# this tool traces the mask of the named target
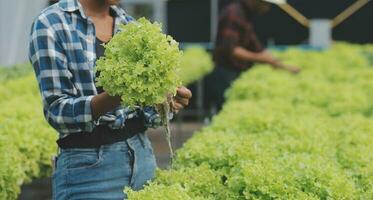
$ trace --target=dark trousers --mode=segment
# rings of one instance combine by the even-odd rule
[[[227,67],[223,67],[217,66],[211,74],[206,77],[206,89],[205,87],[207,104],[211,107],[215,107],[218,111],[220,111],[225,101],[225,97],[224,94],[226,91],[231,85],[234,80],[239,77],[239,76],[241,72],[237,70],[231,69]]]

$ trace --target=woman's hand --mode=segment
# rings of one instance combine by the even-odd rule
[[[272,65],[275,69],[280,69],[285,70],[291,73],[296,74],[300,73],[301,69],[295,66],[286,65],[280,62],[277,62]]]
[[[301,69],[297,67],[291,66],[287,66],[286,70],[294,74],[296,74],[300,73]]]
[[[266,63],[272,65],[273,68],[278,69],[286,70],[287,71],[294,74],[298,74],[301,71],[300,68],[293,66],[286,65],[279,60],[272,56],[273,55],[266,51],[265,51],[258,54],[259,59],[262,60],[263,63]]]
[[[192,96],[192,94],[190,90],[183,86],[182,86],[177,89],[177,93],[173,98],[172,110],[174,113],[178,113],[180,110],[189,105],[189,101]]]

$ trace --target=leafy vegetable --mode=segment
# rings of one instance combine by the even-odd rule
[[[373,101],[373,69],[368,57],[361,53],[365,46],[337,43],[333,48],[324,52],[304,51],[296,49],[275,53],[283,60],[303,68],[301,74],[295,76],[288,73],[274,70],[267,66],[261,65],[243,74],[232,86],[226,94],[228,100],[223,109],[214,119],[212,124],[193,136],[177,153],[172,170],[159,172],[154,181],[141,192],[129,192],[129,198],[148,200],[170,188],[170,192],[176,196],[177,192],[171,189],[177,188],[192,199],[230,199],[234,200],[249,199],[267,200],[272,199],[357,199],[373,199],[373,128],[372,121]],[[161,199],[173,199],[168,196]],[[162,191],[156,192],[159,187]]]
[[[29,65],[21,64],[23,65],[18,65],[10,67],[1,67],[0,65],[0,82],[2,82],[13,79],[21,77],[32,73],[32,67]]]
[[[46,123],[41,111],[42,107],[36,82],[34,77],[31,73],[33,68],[28,65],[20,65],[15,67],[5,68],[0,67],[0,80],[3,84],[0,88],[0,104],[2,108],[0,111],[0,153],[0,188],[0,199],[16,199],[20,191],[20,187],[23,183],[27,183],[33,178],[50,175],[51,167],[50,158],[56,151],[55,141],[58,134],[54,134],[54,130]],[[169,46],[167,51],[159,52],[158,57],[171,58],[176,58],[180,56],[180,52],[175,49],[177,44],[168,37],[166,39]],[[144,76],[149,75],[149,79],[157,82],[164,81],[162,84],[172,83],[168,78],[166,81],[163,75],[160,77],[155,73],[153,78],[148,74],[143,74]],[[171,77],[176,76],[171,69],[163,68],[161,69],[154,69],[155,72],[163,73],[161,70],[166,69],[164,73],[171,73]],[[166,52],[175,52],[174,56],[167,56]],[[169,60],[162,60],[162,63],[173,63]],[[158,35],[158,39],[165,41],[165,39]],[[154,95],[163,98],[165,97],[154,93]],[[145,84],[144,88],[149,89],[148,85]],[[172,92],[175,88],[176,87],[172,87]],[[161,65],[155,67],[161,68]],[[157,45],[160,49],[162,46]],[[141,52],[141,49],[136,52]],[[155,38],[153,34],[152,39]],[[156,85],[152,83],[151,86]],[[153,27],[158,30],[160,29]]]
[[[115,35],[109,43],[105,47],[105,56],[97,61],[97,70],[101,73],[97,80],[97,85],[102,86],[111,95],[119,95],[126,106],[148,106],[162,104],[166,99],[169,94],[175,94],[176,89],[180,84],[179,76],[177,72],[180,60],[182,54],[178,47],[178,43],[171,38],[173,37],[165,35],[161,31],[161,26],[156,23],[152,24],[144,18],[139,19],[139,20],[120,27],[121,32]]]
[[[55,142],[58,136],[52,128],[48,125],[43,116],[42,111],[42,106],[36,81],[33,74],[17,79],[9,79],[0,86],[0,108],[0,177],[0,199],[5,199],[9,200],[16,199],[20,191],[20,186],[25,183],[30,182],[32,178],[49,176],[51,172],[51,165],[50,158],[56,151],[56,147]]]
[[[181,85],[177,71],[180,63],[180,59],[182,54],[178,47],[178,43],[169,36],[162,33],[160,24],[155,23],[153,24],[143,17],[136,22],[121,26],[121,32],[115,35],[105,47],[105,56],[97,61],[97,70],[101,73],[97,80],[97,85],[102,87],[111,95],[116,95],[120,96],[124,105],[132,107],[137,106],[155,106],[161,116],[162,122],[165,128],[165,136],[169,145],[171,157],[173,157],[173,153],[170,138],[171,132],[170,132],[168,115],[172,101],[172,97],[176,92],[177,87]]]
[[[179,72],[182,79],[183,85],[187,85],[201,79],[202,78],[213,70],[213,64],[212,59],[209,53],[204,50],[203,48],[196,46],[193,46],[189,47],[185,50],[181,59],[180,72]]]

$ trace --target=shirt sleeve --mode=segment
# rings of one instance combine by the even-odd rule
[[[145,119],[145,126],[148,128],[156,128],[162,125],[161,117],[160,116],[157,112],[155,108],[156,107],[151,106],[147,106],[142,109]],[[168,115],[168,119],[171,120],[173,119],[174,115],[171,111]]]
[[[79,95],[74,85],[72,75],[68,69],[68,61],[63,47],[63,43],[59,41],[57,31],[53,30],[53,26],[49,24],[47,18],[39,18],[34,22],[31,34],[29,49],[29,58],[34,68],[38,82],[42,97],[45,117],[51,126],[61,133],[71,133],[85,131],[90,132],[93,128],[93,124],[91,106],[91,101],[94,96],[83,96]]]

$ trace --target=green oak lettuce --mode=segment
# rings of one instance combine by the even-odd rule
[[[366,46],[337,43],[331,49],[324,51],[306,51],[295,49],[275,53],[281,58],[290,64],[302,66],[302,73],[295,75],[272,69],[268,66],[258,65],[241,76],[226,93],[227,101],[223,109],[213,120],[212,124],[197,133],[178,150],[171,170],[159,172],[154,181],[141,192],[129,192],[129,199],[150,200],[169,188],[173,194],[175,187],[193,199],[234,200],[252,199],[259,200],[303,199],[314,200],[327,199],[350,200],[373,200],[373,126],[372,122],[373,112],[373,69],[365,50]],[[173,199],[167,196],[161,199]]]
[[[139,20],[120,27],[121,31],[113,37],[109,43],[105,45],[105,55],[97,61],[97,65],[96,69],[101,73],[97,80],[97,85],[102,87],[111,95],[121,96],[123,104],[127,106],[149,106],[161,104],[166,100],[166,96],[170,94],[175,94],[176,89],[181,83],[177,72],[182,53],[178,47],[178,43],[169,36],[162,33],[160,24],[156,23],[153,24],[144,18],[139,19]]]
[[[199,80],[209,73],[213,70],[213,62],[211,56],[207,51],[200,47],[196,46],[193,46],[186,48],[183,53],[183,55],[181,59],[180,71],[180,75],[182,79],[183,84],[187,85]]]

